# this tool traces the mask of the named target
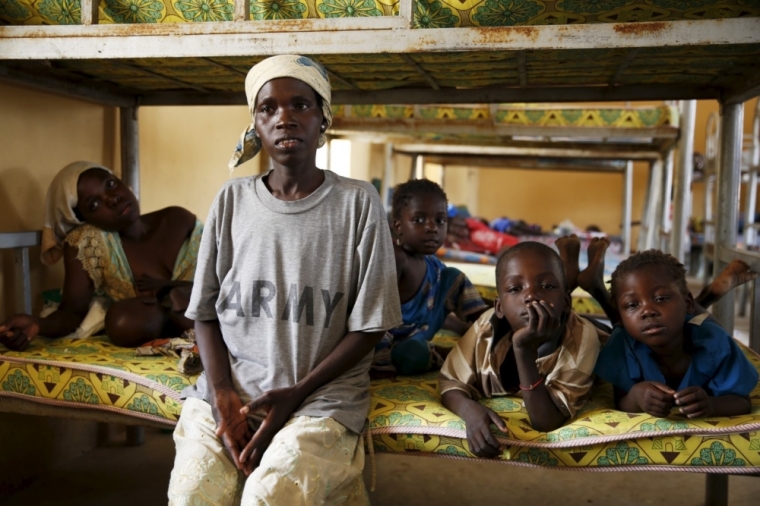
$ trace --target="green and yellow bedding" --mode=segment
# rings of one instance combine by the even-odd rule
[[[467,26],[516,26],[562,24],[607,23],[748,17],[760,15],[760,5],[753,0],[417,0],[414,9],[414,28],[443,28]],[[233,17],[233,0],[99,0],[100,23],[170,23],[231,21]],[[400,0],[250,0],[251,18],[259,21],[289,19],[391,16],[398,15]],[[14,24],[79,24],[81,20],[80,0],[3,0],[0,4],[0,19]]]
[[[340,128],[341,120],[348,119],[368,122],[386,120],[411,119],[468,123],[486,122],[498,126],[541,127],[580,127],[642,129],[661,127],[679,128],[679,111],[675,106],[623,107],[594,108],[571,106],[551,106],[520,104],[499,104],[492,109],[488,105],[448,106],[376,105],[359,105],[335,105],[333,111],[334,125]]]
[[[184,388],[195,382],[197,376],[188,377],[178,371],[176,359],[159,356],[137,356],[134,349],[119,348],[111,344],[104,335],[81,340],[36,338],[25,352],[10,351],[0,345],[0,404],[3,396],[24,399],[34,402],[77,409],[93,409],[114,412],[162,423],[173,426],[179,418],[182,402],[179,395]]]
[[[610,385],[601,384],[594,387],[592,399],[571,423],[551,433],[534,432],[519,397],[505,397],[483,401],[506,420],[509,433],[497,436],[506,445],[499,461],[520,465],[599,471],[630,470],[668,470],[729,473],[755,473],[760,471],[760,387],[751,393],[753,409],[750,415],[692,420],[677,416],[662,420],[645,414],[627,414],[613,409]],[[181,409],[180,391],[196,379],[178,373],[176,360],[163,357],[137,357],[134,351],[113,346],[103,336],[83,340],[36,338],[26,352],[15,352],[0,348],[0,398],[9,397],[73,409],[104,410],[162,423],[169,427],[177,423]],[[374,451],[453,458],[475,458],[468,449],[463,421],[442,406],[437,389],[436,372],[425,375],[373,381],[370,388],[372,397],[367,429],[371,437]],[[440,345],[452,346],[456,339],[444,333],[435,338]],[[760,357],[744,347],[745,353],[759,370]]]

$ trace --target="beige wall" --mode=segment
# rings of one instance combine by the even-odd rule
[[[503,216],[541,225],[542,229],[547,230],[568,218],[581,229],[593,223],[609,234],[620,234],[622,212],[623,176],[619,174],[555,171],[540,171],[509,169],[481,168],[479,176],[479,202],[478,215],[490,220]],[[633,217],[640,216],[647,173],[645,164],[637,164],[634,169]]]
[[[189,209],[204,221],[216,193],[230,177],[241,177],[259,173],[259,156],[230,172],[227,165],[241,133],[250,122],[250,115],[246,106],[194,107],[145,107],[140,109],[141,208],[143,212],[150,212],[171,205],[177,205]]]
[[[42,229],[44,219],[43,204],[48,185],[58,170],[71,161],[88,160],[111,167],[119,174],[118,112],[115,108],[100,106],[81,101],[0,84],[0,153],[4,153],[0,161],[0,232]],[[149,212],[171,205],[178,205],[190,209],[203,221],[218,190],[230,176],[227,164],[240,134],[250,121],[247,107],[146,107],[139,109],[142,212]],[[17,291],[20,287],[13,252],[0,250],[0,288],[0,319],[19,310]],[[33,297],[36,313],[40,308],[40,291],[62,286],[63,271],[60,263],[51,268],[42,266],[38,260],[39,252],[36,248],[31,254]],[[234,170],[234,177],[246,176],[260,171],[257,158]]]
[[[0,84],[0,154],[0,232],[10,232],[41,229],[44,218],[44,200],[48,185],[58,170],[71,161],[87,160],[113,167],[114,153],[113,139],[116,118],[114,109],[42,93]],[[0,250],[2,269],[0,273],[0,318],[21,308],[17,304],[17,290],[20,285],[17,280],[13,251]],[[51,268],[43,267],[38,260],[39,250],[34,248],[31,255],[33,298],[38,302],[40,290],[62,285],[63,273],[60,264]]]
[[[0,84],[0,153],[0,232],[40,229],[43,223],[43,204],[47,186],[60,168],[71,161],[85,159],[104,164],[119,173],[118,112],[112,108]],[[186,107],[140,108],[140,143],[142,210],[148,212],[170,205],[184,206],[204,220],[209,207],[219,188],[230,176],[226,166],[238,137],[250,120],[246,107]],[[581,227],[593,223],[612,233],[619,233],[621,213],[621,176],[614,175],[445,167],[444,188],[451,202],[466,205],[475,213],[488,218],[505,215],[538,223],[547,228],[567,217]],[[384,175],[384,146],[366,141],[355,143],[352,150],[352,167],[354,177],[367,180]],[[0,251],[0,319],[15,310],[17,302],[14,257],[10,251]],[[62,286],[62,270],[60,265],[48,269],[39,264],[37,251],[32,251],[32,271],[35,302],[41,290]],[[706,118],[710,111],[717,110],[717,101],[703,101],[698,103],[695,149],[704,152]],[[635,171],[634,220],[640,215],[646,181],[646,166],[637,164]],[[395,183],[406,181],[409,176],[410,158],[394,156]],[[260,171],[257,159],[237,169],[233,176],[246,176]],[[745,106],[745,131],[750,133],[754,101]],[[694,205],[697,215],[701,210],[700,185],[696,183]],[[441,169],[430,167],[429,172],[437,175]]]

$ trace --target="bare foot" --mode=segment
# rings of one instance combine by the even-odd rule
[[[709,288],[711,293],[716,299],[721,297],[730,291],[756,278],[759,273],[751,270],[747,263],[739,259],[735,259],[722,271],[721,271],[711,283]]]
[[[580,241],[576,235],[572,234],[573,235],[560,237],[555,243],[558,249],[564,267],[567,290],[572,291],[578,286],[579,264],[578,262],[580,249]]]
[[[584,290],[592,294],[600,290],[605,290],[604,279],[604,261],[606,251],[610,244],[609,239],[605,237],[595,238],[590,241],[587,252],[588,260],[588,264],[586,268],[578,274],[577,279],[578,285]]]

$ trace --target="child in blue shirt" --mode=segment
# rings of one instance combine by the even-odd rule
[[[394,191],[391,215],[398,285],[403,321],[402,325],[388,331],[377,347],[373,367],[375,374],[382,371],[406,375],[421,373],[442,365],[446,350],[434,346],[431,341],[435,334],[442,328],[448,314],[453,313],[467,329],[487,308],[477,291],[463,273],[457,269],[445,266],[435,255],[445,239],[448,217],[447,196],[439,185],[429,180],[421,179],[400,184]]]
[[[644,412],[657,417],[669,417],[672,407],[677,407],[679,413],[689,418],[728,416],[750,413],[751,405],[748,395],[758,384],[758,374],[735,342],[694,299],[687,288],[684,267],[673,257],[655,249],[635,254],[620,264],[612,275],[610,299],[620,315],[620,321],[599,356],[595,370],[597,375],[613,384],[617,408],[629,412]]]

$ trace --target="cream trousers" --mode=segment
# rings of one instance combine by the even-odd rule
[[[368,505],[369,501],[363,480],[364,450],[360,437],[333,419],[301,416],[292,419],[275,435],[258,468],[248,477],[237,470],[220,440],[215,436],[216,426],[209,403],[189,397],[184,404],[182,414],[174,432],[176,455],[168,492],[170,506],[279,505],[283,506],[310,505]]]

